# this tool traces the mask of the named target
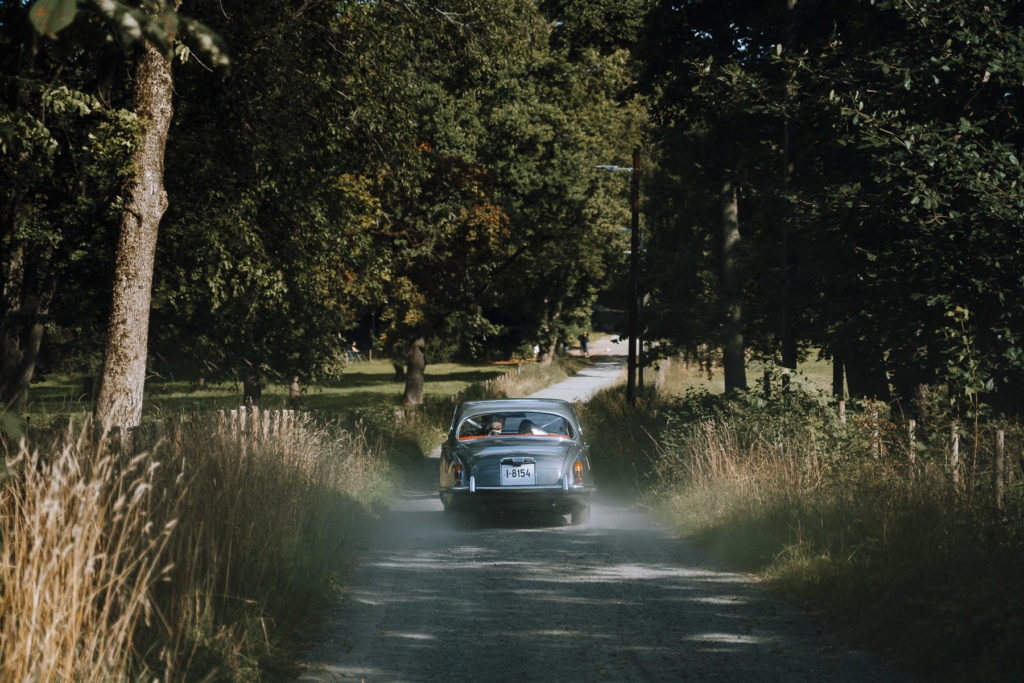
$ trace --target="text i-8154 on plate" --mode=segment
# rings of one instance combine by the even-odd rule
[[[519,465],[501,464],[501,484],[505,486],[512,486],[535,485],[535,473],[534,464],[528,463]]]

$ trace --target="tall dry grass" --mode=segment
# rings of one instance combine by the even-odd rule
[[[151,514],[160,465],[144,455],[136,458],[117,458],[102,444],[93,448],[82,433],[77,439],[67,441],[53,458],[21,448],[7,463],[8,474],[0,490],[0,539],[0,679],[13,681],[116,680],[125,674],[133,655],[130,646],[140,624],[154,620],[153,586],[171,570],[166,551],[176,520]]]
[[[31,450],[24,442],[6,457],[7,474],[0,486],[0,681],[106,681],[122,679],[191,680],[212,677],[223,680],[258,680],[292,630],[300,625],[309,603],[329,591],[376,497],[387,490],[383,461],[360,436],[305,422],[283,436],[260,442],[223,435],[203,426],[185,427],[137,454],[104,437],[92,442],[89,429],[64,435],[45,448]]]

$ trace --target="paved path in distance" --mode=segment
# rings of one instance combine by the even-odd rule
[[[625,373],[628,349],[625,341],[613,342],[609,339],[599,339],[593,345],[591,356],[592,364],[574,376],[531,395],[532,398],[556,398],[574,402],[586,402],[597,392],[622,380]]]

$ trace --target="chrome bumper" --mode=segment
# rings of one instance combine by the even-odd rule
[[[559,484],[547,485],[501,486],[477,486],[474,474],[470,476],[468,485],[446,488],[445,490],[449,492],[464,492],[475,493],[478,491],[513,491],[517,490],[528,491],[582,491],[594,488],[593,486],[581,484],[570,484],[569,478],[569,474],[564,474]]]

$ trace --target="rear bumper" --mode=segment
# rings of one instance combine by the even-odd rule
[[[461,511],[551,511],[565,514],[580,510],[588,506],[595,487],[589,484],[579,485],[569,485],[567,476],[563,478],[561,485],[547,486],[525,486],[477,487],[472,476],[468,486],[443,488],[439,492],[442,502],[447,509]]]

